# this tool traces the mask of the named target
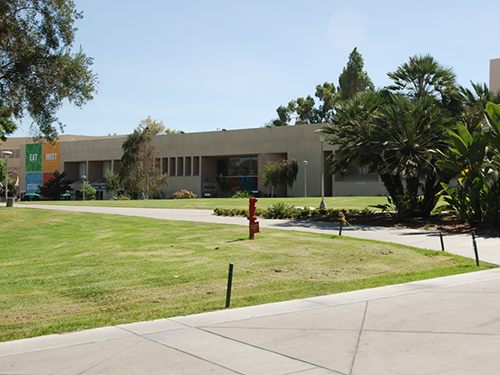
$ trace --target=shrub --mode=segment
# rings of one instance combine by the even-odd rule
[[[363,208],[360,212],[362,215],[366,216],[370,216],[374,215],[374,211],[367,207]]]
[[[249,198],[253,196],[253,194],[247,190],[243,190],[245,191],[240,191],[233,194],[231,198]]]
[[[309,217],[311,214],[311,209],[307,207],[305,207],[302,209],[298,208],[294,209],[293,218],[298,219],[304,219],[309,218]]]
[[[181,190],[174,193],[173,196],[174,199],[192,199],[197,198],[197,195],[192,192],[185,189],[181,189]]]
[[[263,216],[268,219],[281,219],[290,218],[294,216],[295,209],[291,206],[282,202],[278,202],[270,207],[265,212]]]

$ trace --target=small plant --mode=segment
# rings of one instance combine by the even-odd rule
[[[181,189],[181,190],[174,193],[173,196],[174,199],[192,199],[197,198],[197,195],[192,192],[185,189]]]
[[[307,207],[302,208],[304,209],[299,208],[295,208],[294,211],[293,218],[296,219],[308,219],[311,214],[311,209]]]
[[[117,199],[118,200],[130,200],[130,197],[129,197],[125,195],[122,194],[118,196]]]
[[[94,188],[89,184],[85,182],[85,183],[81,185],[80,190],[85,198],[85,199],[90,200],[94,200],[95,198],[96,193],[96,189]]]
[[[235,193],[231,198],[249,198],[253,196],[252,193],[247,190],[243,190],[245,191],[240,191]]]
[[[361,208],[360,213],[365,216],[370,216],[374,215],[374,211],[369,208],[370,207],[366,207],[362,209]]]
[[[282,202],[280,202],[273,205],[266,210],[264,214],[264,217],[268,219],[281,219],[290,218],[294,216],[294,213],[295,209],[291,206]]]

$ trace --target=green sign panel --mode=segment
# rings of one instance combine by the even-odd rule
[[[26,144],[26,171],[29,172],[42,171],[42,144]]]

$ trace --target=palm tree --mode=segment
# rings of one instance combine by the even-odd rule
[[[354,166],[359,168],[368,167],[372,171],[377,171],[380,160],[381,151],[376,132],[378,131],[377,124],[377,119],[380,114],[379,110],[384,101],[383,97],[376,92],[362,92],[345,101],[340,101],[336,104],[335,113],[330,123],[322,129],[323,133],[331,135],[327,142],[339,146],[338,150],[335,155],[331,155],[327,160],[327,164],[331,173],[344,177],[349,167]]]
[[[419,98],[432,97],[438,101],[443,102],[443,97],[446,101],[447,97],[455,95],[457,91],[456,82],[456,77],[452,69],[444,67],[437,62],[433,57],[428,55],[423,55],[410,57],[409,62],[402,65],[394,72],[387,74],[393,80],[393,84],[386,89],[403,94],[411,98]]]
[[[339,146],[338,150],[327,159],[327,163],[330,173],[337,174],[340,178],[344,177],[348,169],[353,166],[359,168],[368,167],[369,172],[377,172],[391,197],[396,197],[404,194],[404,188],[400,174],[392,174],[386,167],[383,155],[386,141],[386,133],[384,117],[384,107],[387,99],[383,93],[372,91],[358,93],[348,100],[338,102],[335,109],[336,111],[331,123],[322,129],[325,134],[331,135],[327,142]]]
[[[489,90],[488,85],[471,82],[473,91],[462,86],[459,89],[463,106],[461,114],[459,116],[459,121],[467,127],[468,131],[472,133],[476,129],[477,125],[481,124],[485,126],[487,125],[485,121],[484,110],[488,101],[496,104],[500,104],[500,93],[496,93]]]
[[[392,94],[388,96],[390,100],[384,107],[383,116],[386,138],[382,155],[383,162],[380,171],[393,176],[399,176],[405,180],[406,188],[403,194],[407,205],[404,209],[412,216],[419,214],[428,217],[438,200],[437,194],[441,189],[441,182],[448,182],[454,175],[438,171],[435,165],[439,159],[436,150],[446,153],[449,147],[446,141],[448,137],[446,131],[449,126],[443,119],[442,111],[435,105],[432,97],[416,98],[412,100],[405,96]],[[396,205],[403,204],[401,196],[395,195],[391,196]],[[419,188],[423,189],[423,197],[419,199]]]

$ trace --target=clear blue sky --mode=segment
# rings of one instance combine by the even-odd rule
[[[428,53],[443,65],[453,68],[461,85],[470,86],[469,81],[489,83],[489,59],[500,58],[500,35],[498,28],[500,0],[345,1],[325,0],[210,0],[147,0],[140,2],[125,0],[75,0],[77,8],[84,12],[84,18],[76,23],[78,29],[75,50],[81,45],[86,54],[94,58],[93,71],[99,75],[99,91],[94,100],[79,110],[68,105],[59,112],[59,119],[66,124],[65,133],[87,135],[128,134],[147,116],[163,121],[166,127],[193,132],[260,127],[276,116],[276,107],[300,96],[314,95],[316,85],[326,81],[338,84],[338,77],[346,65],[349,54],[355,46],[364,58],[366,70],[377,88],[388,84],[387,72],[394,71],[411,56]],[[14,136],[28,136],[28,126],[22,124]]]

